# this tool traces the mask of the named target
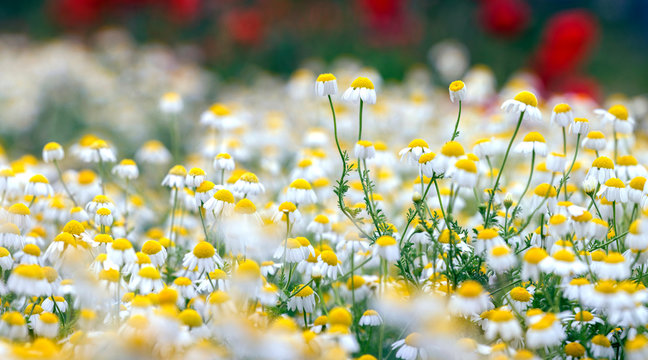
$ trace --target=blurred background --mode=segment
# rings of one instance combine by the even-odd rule
[[[648,84],[648,67],[644,66],[648,59],[648,0],[304,0],[23,0],[4,2],[0,9],[0,31],[25,34],[44,41],[64,34],[86,38],[96,30],[111,26],[125,27],[138,42],[161,42],[169,44],[198,44],[202,62],[225,78],[241,76],[248,67],[255,66],[281,74],[289,74],[308,58],[321,58],[329,61],[343,54],[359,57],[366,65],[374,67],[386,78],[401,78],[406,70],[414,64],[425,63],[430,60],[432,46],[443,40],[454,39],[468,50],[470,64],[485,63],[492,67],[498,79],[502,80],[514,70],[527,67],[539,73],[545,85],[552,90],[579,88],[597,94],[603,86],[606,92],[639,93]]]
[[[583,93],[600,102],[618,92],[631,96],[642,95],[648,82],[648,0],[231,0],[23,0],[1,2],[0,9],[0,101],[2,129],[4,147],[19,151],[39,149],[46,140],[71,141],[88,129],[136,141],[167,136],[149,125],[158,117],[157,102],[164,91],[178,91],[195,110],[186,117],[196,120],[198,112],[216,100],[227,101],[227,92],[217,84],[250,84],[259,81],[259,73],[271,76],[275,82],[285,81],[304,65],[313,71],[328,70],[349,59],[378,72],[386,82],[402,80],[416,68],[425,69],[434,86],[443,87],[481,63],[490,67],[499,88],[521,69],[537,75],[535,89],[541,96],[558,92]]]

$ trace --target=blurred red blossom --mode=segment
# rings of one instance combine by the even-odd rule
[[[598,23],[592,14],[585,10],[578,9],[560,12],[549,19],[545,27],[542,39],[533,59],[533,64],[536,71],[545,84],[551,87],[554,82],[576,70],[589,55],[598,39]]]
[[[520,33],[528,24],[531,12],[530,8],[526,2],[522,0],[483,0],[479,7],[479,17],[485,29],[489,32],[496,35],[508,37],[514,36]]]
[[[367,40],[370,45],[378,47],[399,46],[418,43],[422,39],[423,27],[421,21],[417,16],[406,9],[407,0],[357,0],[357,5],[359,16],[363,21],[368,34]]]
[[[234,41],[242,45],[256,45],[260,43],[263,38],[264,30],[264,25],[261,13],[257,8],[243,8],[239,9],[233,9],[227,12],[224,16],[223,22],[226,30],[231,36]]]

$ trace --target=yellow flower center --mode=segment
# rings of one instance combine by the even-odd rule
[[[481,285],[477,282],[472,280],[467,280],[462,283],[457,290],[458,294],[463,297],[473,298],[478,296],[482,294],[483,289]]]
[[[570,111],[571,109],[569,105],[562,103],[564,104],[559,104],[554,107],[553,111],[556,113],[564,113]]]
[[[545,138],[538,132],[534,132],[536,131],[532,132],[527,133],[523,139],[524,142],[537,142],[546,143]]]
[[[396,245],[397,242],[396,241],[392,236],[387,235],[383,235],[376,240],[376,244],[379,246],[383,247],[392,246]]]
[[[628,118],[628,112],[626,107],[622,105],[618,104],[614,105],[608,109],[608,112],[614,116],[618,119],[623,120],[627,120]]]
[[[609,158],[605,156],[601,156],[599,157],[593,161],[592,166],[592,167],[597,168],[614,169],[614,162]]]
[[[329,73],[323,73],[325,74],[321,74],[317,77],[316,81],[321,82],[331,81],[336,80],[336,78],[333,74]]]
[[[510,295],[513,300],[521,302],[528,302],[531,300],[532,296],[529,291],[522,287],[515,287],[510,291]]]
[[[292,181],[290,185],[291,188],[306,190],[310,190],[312,189],[310,184],[307,180],[303,179],[297,179],[293,181]]]
[[[463,170],[467,172],[476,174],[477,172],[477,168],[476,164],[472,160],[466,159],[459,159],[455,164],[455,168]]]
[[[530,106],[537,107],[538,103],[536,96],[532,93],[528,91],[522,91],[517,94],[514,98],[514,100],[518,101]]]
[[[256,207],[251,200],[250,200],[246,198],[242,198],[236,205],[234,209],[236,213],[243,214],[248,214],[246,215],[254,214],[256,211]]]
[[[193,252],[194,256],[195,256],[200,259],[210,258],[215,255],[215,250],[213,246],[208,242],[204,241],[201,241],[194,247]]]
[[[365,77],[358,77],[352,82],[351,87],[354,88],[361,88],[374,89],[374,85],[370,79]]]
[[[459,157],[464,155],[465,153],[463,146],[458,142],[454,141],[450,141],[445,143],[441,149],[441,153],[446,156],[451,157]]]
[[[570,251],[565,249],[561,249],[554,253],[553,258],[556,260],[566,262],[573,262],[575,259],[575,255],[571,252]]]
[[[456,80],[458,81],[453,81],[449,86],[449,90],[453,92],[456,92],[464,88],[465,86],[464,82],[460,80]]]
[[[11,205],[8,210],[10,213],[18,215],[30,215],[31,213],[29,208],[25,205],[21,203],[18,203]]]
[[[609,178],[605,183],[605,185],[609,187],[620,188],[625,188],[625,185],[623,181],[617,178]]]

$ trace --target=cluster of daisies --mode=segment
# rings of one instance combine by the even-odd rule
[[[47,142],[38,156],[3,157],[0,173],[0,352],[4,358],[315,359],[432,359],[648,358],[648,291],[644,284],[648,261],[648,192],[645,143],[639,126],[646,104],[639,99],[613,98],[604,109],[583,95],[561,94],[539,99],[533,75],[517,75],[497,93],[491,71],[479,65],[440,92],[420,71],[401,84],[384,84],[375,71],[345,65],[318,76],[308,70],[300,70],[284,85],[281,98],[269,95],[263,83],[229,93],[194,116],[181,92],[161,94],[155,114],[166,129],[168,142],[150,139],[126,153],[119,150],[120,140],[89,133],[71,143]]]

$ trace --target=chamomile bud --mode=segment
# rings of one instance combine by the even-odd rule
[[[466,88],[464,82],[460,80],[456,80],[458,81],[453,81],[449,86],[449,95],[451,102],[455,103],[457,101],[461,102],[462,101],[463,101],[466,95]]]

